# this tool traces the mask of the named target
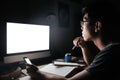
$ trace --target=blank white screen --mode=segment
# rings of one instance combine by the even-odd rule
[[[38,25],[30,24],[14,23],[8,22],[7,25],[7,54],[12,54],[23,52],[37,51],[44,50],[49,50],[49,26],[47,25]]]

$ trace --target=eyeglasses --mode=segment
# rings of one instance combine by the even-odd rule
[[[84,25],[85,22],[90,22],[88,21],[80,21],[80,24],[81,26]]]

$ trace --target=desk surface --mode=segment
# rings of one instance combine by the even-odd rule
[[[56,76],[69,77],[73,76],[74,75],[84,69],[85,66],[80,66],[82,67],[78,66],[80,67],[72,66],[56,66],[52,64],[54,63],[50,63],[48,64],[42,65],[38,66],[38,67],[41,72],[42,73],[46,75],[53,76],[53,75]],[[31,77],[28,77],[27,71],[25,69],[21,71],[25,74],[25,75],[26,76],[24,77],[29,79]],[[81,59],[77,61],[79,62],[77,63],[83,64],[81,65],[85,65],[84,61]],[[25,78],[23,77],[18,80],[24,80],[22,79],[26,80],[27,80],[27,79],[23,79]],[[57,59],[57,61],[60,60],[60,61],[63,59]],[[56,74],[54,73],[59,72]],[[61,72],[62,72],[62,73],[61,74]]]

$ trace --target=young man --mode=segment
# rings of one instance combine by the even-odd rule
[[[86,68],[82,71],[70,78],[65,78],[54,76],[48,76],[45,74],[41,74],[40,71],[37,70],[37,67],[35,70],[35,66],[28,66],[31,68],[28,68],[28,72],[31,76],[33,78],[37,80],[39,80],[43,78],[43,80],[120,80],[120,65],[119,67],[120,63],[119,62],[120,44],[115,42],[115,41],[118,37],[118,35],[116,39],[116,36],[114,33],[116,33],[115,30],[117,31],[117,29],[119,21],[116,20],[116,17],[117,19],[119,15],[116,10],[118,9],[114,8],[115,5],[113,6],[107,2],[105,1],[100,0],[100,2],[96,1],[94,4],[94,2],[89,5],[86,6],[88,7],[83,8],[83,12],[82,10],[83,15],[83,19],[81,22],[82,36],[80,37],[75,38],[73,42],[76,47],[80,47],[82,51],[83,55],[83,57],[88,66],[87,68]],[[85,41],[93,41],[93,42],[100,51],[96,56],[91,56],[89,50],[86,45]]]

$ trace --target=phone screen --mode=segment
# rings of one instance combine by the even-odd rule
[[[28,64],[32,64],[29,58],[25,57],[24,58],[25,62]]]

